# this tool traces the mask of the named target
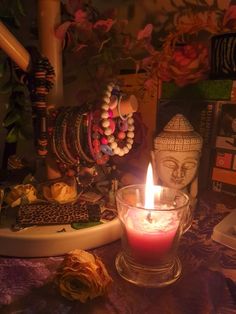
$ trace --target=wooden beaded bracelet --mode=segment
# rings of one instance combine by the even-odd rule
[[[32,92],[32,99],[35,106],[36,120],[37,152],[39,156],[44,157],[47,155],[48,151],[47,123],[46,96],[51,88],[53,87],[54,76],[55,76],[54,70],[50,63],[48,59],[44,57],[40,57],[37,62],[33,64],[34,78],[31,88]]]

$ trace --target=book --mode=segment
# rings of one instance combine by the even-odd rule
[[[217,136],[216,139],[216,148],[222,149],[226,149],[230,151],[236,151],[236,146],[235,139],[231,137],[227,136]]]
[[[172,82],[163,82],[162,87],[161,98],[164,99],[186,99],[186,98],[198,100],[211,100],[215,101],[222,100],[231,100],[231,96],[233,81],[231,80],[206,80],[204,81],[200,81],[194,84],[192,84],[182,87],[178,86]]]
[[[222,192],[222,193],[234,196],[236,196],[236,186],[234,185],[229,184],[219,181],[212,180],[212,184],[211,186],[212,190],[218,192]]]
[[[212,180],[215,181],[222,182],[227,184],[234,185],[236,189],[236,171],[228,170],[229,169],[224,169],[216,167],[214,167],[212,173]]]
[[[218,122],[216,136],[215,149],[213,161],[212,165],[211,184],[211,188],[215,191],[221,192],[232,195],[236,195],[236,102],[219,102]]]
[[[227,150],[223,151],[224,150],[218,150],[216,151],[215,162],[215,166],[218,168],[226,169],[235,171],[236,169],[236,151],[235,154]],[[235,183],[236,185],[236,182]]]

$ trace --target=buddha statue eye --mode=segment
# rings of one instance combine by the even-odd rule
[[[197,163],[196,165],[196,162],[187,162],[183,164],[182,168],[185,170],[190,170],[196,167]]]
[[[179,166],[173,161],[171,160],[165,160],[163,163],[164,166],[171,169],[174,169]]]

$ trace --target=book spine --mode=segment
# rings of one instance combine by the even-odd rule
[[[215,123],[216,123],[215,119],[216,113],[215,114],[216,108],[216,103],[214,102],[208,102],[203,110],[202,110],[200,114],[199,129],[197,130],[202,137],[203,139],[202,156],[199,171],[199,175],[200,187],[203,188],[208,188],[209,186],[211,175],[212,154],[213,148],[214,147],[212,143],[214,143],[216,134],[215,133]]]

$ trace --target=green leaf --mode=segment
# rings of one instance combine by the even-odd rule
[[[20,115],[16,112],[14,111],[12,111],[8,113],[3,122],[3,127],[8,127],[14,123],[20,120]]]
[[[22,3],[20,0],[16,0],[17,7],[19,12],[22,16],[26,16]]]
[[[26,86],[22,84],[16,83],[18,84],[14,84],[13,87],[13,92],[20,92],[25,94],[26,88]]]
[[[18,129],[15,125],[8,133],[6,139],[7,142],[9,143],[13,143],[17,142],[18,136]]]
[[[4,63],[2,62],[0,62],[0,81],[3,77],[4,71]]]
[[[100,222],[93,222],[77,223],[73,223],[72,222],[71,227],[75,229],[80,229],[92,227],[102,224],[102,222],[98,221]]]
[[[16,27],[19,28],[20,26],[20,21],[18,17],[16,16],[14,16],[14,22]]]
[[[11,82],[8,82],[2,85],[1,86],[1,81],[0,84],[0,94],[7,94],[11,92],[12,90],[12,86]]]
[[[19,139],[23,140],[26,140],[27,138],[21,131],[19,128],[18,133],[18,139],[21,140]]]

